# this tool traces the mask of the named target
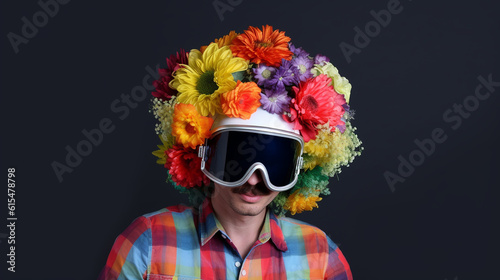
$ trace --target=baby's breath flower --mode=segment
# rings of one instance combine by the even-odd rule
[[[350,122],[346,122],[346,129],[343,134],[337,128],[334,132],[330,132],[326,125],[320,127],[318,134],[316,138],[305,143],[304,150],[305,154],[304,159],[304,169],[309,170],[317,166],[321,166],[323,168],[322,173],[331,177],[341,172],[341,166],[347,166],[353,161],[355,157],[361,155],[362,148],[360,148],[361,142],[355,133],[354,133],[356,129],[351,126]]]
[[[172,134],[172,127],[174,107],[176,98],[175,96],[168,100],[164,101],[158,98],[153,98],[153,105],[151,111],[156,119],[160,122],[155,125],[155,131],[162,139],[166,143],[171,147],[175,140]]]

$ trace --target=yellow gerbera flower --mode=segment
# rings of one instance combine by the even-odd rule
[[[301,193],[297,190],[288,197],[286,202],[283,206],[283,209],[290,211],[293,216],[297,213],[300,213],[304,211],[311,211],[315,208],[319,208],[317,203],[323,199],[316,195],[311,195],[306,197]]]
[[[248,68],[248,61],[242,58],[234,57],[228,46],[219,47],[217,43],[211,43],[203,53],[195,49],[191,50],[188,59],[188,64],[174,72],[174,79],[170,82],[170,86],[176,89],[178,93],[177,101],[181,103],[193,104],[201,115],[206,116],[211,115],[215,115],[216,112],[221,113],[220,94],[227,92],[235,88],[236,82],[232,74],[236,72],[243,71]]]
[[[154,155],[158,158],[156,162],[157,163],[163,165],[165,165],[167,156],[166,153],[167,150],[171,148],[173,143],[170,143],[164,140],[160,135],[159,137],[163,145],[158,145],[156,146],[160,149],[153,152],[151,153]]]
[[[210,137],[210,129],[213,123],[213,119],[209,117],[205,117],[200,115],[192,104],[186,104],[180,103],[175,105],[172,128],[172,135],[175,136],[177,143],[181,144],[185,147],[190,147],[194,149],[199,145],[204,143],[205,139],[206,138]]]

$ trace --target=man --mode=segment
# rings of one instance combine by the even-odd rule
[[[212,193],[198,209],[181,206],[172,207],[142,216],[133,222],[116,240],[100,279],[312,279],[352,279],[349,265],[339,249],[322,231],[317,228],[289,218],[278,218],[267,207],[278,194],[281,186],[274,185],[267,171],[275,165],[291,154],[293,164],[280,163],[286,169],[278,172],[293,174],[290,181],[284,183],[286,188],[292,187],[297,179],[297,166],[300,162],[302,146],[301,137],[295,133],[291,126],[277,115],[269,113],[259,108],[249,120],[221,117],[216,120],[211,138],[204,147],[211,147],[203,169],[214,182]],[[238,147],[262,152],[254,154],[234,153]],[[219,163],[238,160],[238,166]],[[242,185],[235,180],[239,175],[243,181]],[[227,170],[215,170],[223,165]],[[227,186],[236,183],[240,185],[232,187]],[[250,167],[242,171],[242,167]]]
[[[176,189],[189,194],[194,207],[180,206],[170,207],[139,217],[117,238],[100,277],[101,280],[146,279],[318,279],[351,280],[352,275],[348,264],[338,247],[318,228],[283,216],[288,210],[293,214],[313,209],[321,199],[320,195],[329,195],[328,179],[340,172],[340,167],[348,165],[359,152],[360,142],[350,124],[351,114],[348,104],[351,86],[325,56],[312,57],[302,49],[289,44],[290,38],[269,26],[251,27],[242,34],[232,32],[207,46],[192,50],[188,55],[183,50],[167,59],[168,69],[160,69],[161,78],[156,81],[152,111],[160,123],[156,128],[163,144],[154,153],[169,172],[168,179]]]

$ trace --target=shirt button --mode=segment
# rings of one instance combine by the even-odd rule
[[[235,264],[236,267],[240,267],[241,265],[242,264],[238,261],[236,261]]]
[[[241,272],[241,273],[244,277],[246,274],[246,270],[243,269]]]

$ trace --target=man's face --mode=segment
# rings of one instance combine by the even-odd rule
[[[222,211],[230,215],[253,216],[261,214],[266,208],[269,203],[277,196],[279,192],[269,190],[265,185],[259,171],[255,171],[246,183],[239,187],[224,187],[214,182],[215,188],[212,197],[212,203],[217,211]]]

